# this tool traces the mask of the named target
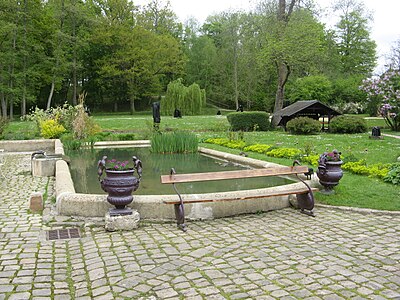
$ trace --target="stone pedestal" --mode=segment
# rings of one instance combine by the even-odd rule
[[[109,212],[106,213],[105,218],[105,227],[106,231],[117,231],[122,230],[127,231],[132,230],[138,228],[140,219],[140,214],[135,210],[133,210],[131,215],[110,216]]]
[[[29,201],[29,209],[33,212],[39,212],[43,210],[43,198],[42,194],[38,192],[35,192],[31,194]]]

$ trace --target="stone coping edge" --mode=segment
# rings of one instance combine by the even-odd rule
[[[382,210],[363,208],[354,207],[342,206],[334,206],[323,204],[317,204],[316,202],[315,207],[319,207],[331,209],[347,211],[356,212],[363,214],[376,214],[385,215],[400,216],[400,211],[394,211]]]

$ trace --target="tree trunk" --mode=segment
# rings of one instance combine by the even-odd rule
[[[284,93],[285,85],[287,81],[290,74],[290,66],[283,61],[277,61],[276,64],[277,65],[278,81],[275,103],[274,108],[274,114],[278,111],[283,108],[284,100]],[[290,1],[287,7],[286,0],[279,0],[279,3],[277,17],[279,23],[280,21],[280,30],[279,35],[282,37],[284,34],[285,28],[289,21],[289,19],[293,11],[295,4],[300,0],[290,0]],[[274,117],[272,120],[273,125],[277,125],[278,120]]]
[[[283,62],[282,62],[277,65],[278,78],[278,82],[276,96],[274,109],[274,113],[275,113],[283,108],[284,100],[284,91],[285,85],[290,74],[290,69],[288,65]],[[276,126],[279,120],[277,118],[273,117],[272,122],[274,126]]]
[[[73,76],[72,80],[73,90],[73,97],[72,102],[75,107],[77,104],[77,80],[76,63],[76,58],[74,53],[73,64]]]
[[[46,108],[48,110],[50,109],[51,105],[51,103],[55,87],[55,83],[53,78],[51,85],[51,87],[47,103]]]
[[[13,120],[13,105],[14,105],[12,100],[10,100],[9,115],[9,119],[12,120]]]
[[[23,90],[23,92],[21,106],[21,116],[25,116],[26,114],[26,88],[24,85]]]
[[[240,108],[239,107],[239,96],[238,79],[238,66],[237,51],[237,47],[235,44],[234,49],[234,81],[235,95],[235,99],[236,109]]]
[[[77,97],[78,99],[77,92],[77,50],[76,52],[77,45],[76,26],[76,18],[74,17],[72,18],[73,22],[73,71],[72,69],[73,73],[73,97],[72,102],[75,107],[77,104]],[[74,2],[75,6],[74,7],[74,11],[76,8],[76,2]]]
[[[135,104],[134,99],[131,99],[130,102],[130,114],[133,114],[135,111]]]
[[[26,100],[27,80],[27,62],[28,58],[27,52],[28,54],[27,47],[27,17],[26,19],[27,13],[27,0],[25,0],[24,3],[24,9],[23,26],[24,30],[23,33],[23,45],[26,54],[24,54],[23,59],[23,92],[21,106],[21,116],[25,116],[26,114]]]
[[[7,105],[5,97],[4,92],[0,92],[0,107],[1,116],[4,118],[8,117],[7,116]],[[2,84],[3,79],[1,75],[2,73],[3,66],[0,63],[0,84]]]
[[[15,95],[13,91],[14,85],[14,79],[15,63],[15,59],[13,59],[11,64],[9,68],[10,68],[10,71],[9,72],[11,76],[10,75],[10,80],[9,85],[11,93],[10,97],[9,108],[9,114],[10,120],[13,120],[13,116],[14,100]],[[14,30],[13,38],[13,42],[12,47],[15,54],[17,52],[16,45],[17,34],[17,30]]]
[[[6,101],[4,93],[0,93],[1,105],[2,116],[3,118],[7,118],[7,101]]]
[[[279,63],[278,70],[278,82],[276,96],[274,109],[274,113],[278,111],[283,108],[284,98],[284,88],[290,73],[290,68],[284,63]]]

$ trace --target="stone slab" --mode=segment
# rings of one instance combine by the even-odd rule
[[[129,231],[138,228],[140,219],[140,215],[137,210],[132,210],[132,214],[130,215],[116,216],[110,216],[109,212],[106,213],[105,218],[105,227],[106,231]]]
[[[43,202],[43,197],[42,193],[38,192],[35,192],[31,194],[29,201],[29,209],[33,212],[38,212],[42,211],[44,207]]]

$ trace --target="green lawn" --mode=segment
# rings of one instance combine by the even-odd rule
[[[343,156],[353,155],[358,159],[365,159],[368,164],[381,163],[393,163],[400,155],[400,139],[386,137],[381,140],[374,140],[369,138],[370,132],[362,134],[336,134],[322,133],[318,135],[301,136],[288,134],[282,131],[271,131],[267,132],[249,132],[244,134],[244,140],[252,144],[256,143],[274,145],[280,147],[286,147],[303,149],[310,146],[316,154],[336,149],[342,152]],[[389,210],[400,210],[400,187],[385,183],[380,180],[352,174],[345,171],[344,176],[336,189],[336,194],[328,196],[316,193],[316,198],[319,202],[334,205],[361,207]],[[229,125],[225,116],[208,115],[204,116],[185,116],[180,119],[162,116],[160,127],[161,131],[186,130],[195,132],[201,142],[210,137],[222,137],[235,136],[237,133],[229,133]],[[133,115],[113,114],[94,116],[95,121],[100,125],[103,131],[118,133],[130,133],[137,139],[149,138],[152,132],[153,122],[151,113],[142,113]],[[3,134],[5,139],[22,139],[39,138],[34,123],[30,122],[15,121],[10,123]],[[287,159],[272,158],[261,154],[247,153],[251,157],[291,166],[292,161]],[[203,146],[238,154],[241,151],[203,143]],[[384,127],[384,121],[380,119],[367,119],[369,127],[376,126]],[[396,135],[400,135],[399,131],[394,133],[384,128],[385,133]]]

